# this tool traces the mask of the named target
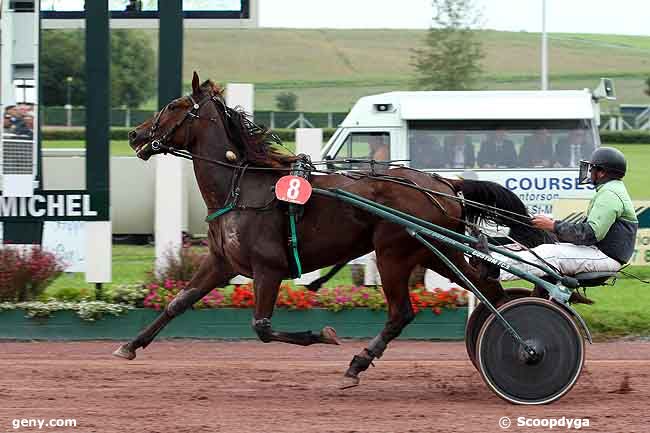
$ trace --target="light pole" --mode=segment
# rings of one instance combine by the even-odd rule
[[[66,78],[67,96],[66,103],[65,107],[67,119],[66,123],[68,127],[72,126],[71,124],[72,122],[72,118],[71,120],[72,115],[71,110],[72,112],[71,97],[71,86],[73,79],[70,75]]]
[[[541,58],[541,90],[548,90],[548,48],[547,44],[546,21],[546,0],[542,0],[542,35]]]

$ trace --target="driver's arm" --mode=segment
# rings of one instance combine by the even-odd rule
[[[610,191],[603,191],[597,194],[588,214],[586,221],[579,223],[573,223],[562,221],[556,221],[554,225],[554,232],[557,234],[559,241],[572,243],[578,245],[593,245],[600,241],[604,238],[614,222],[623,213],[623,203],[617,195]]]

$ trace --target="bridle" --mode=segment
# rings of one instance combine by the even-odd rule
[[[216,94],[210,94],[206,96],[197,103],[192,96],[188,94],[184,97],[189,100],[191,104],[190,108],[181,119],[174,124],[168,131],[156,138],[156,133],[160,127],[160,121],[162,116],[175,101],[169,102],[157,115],[149,130],[148,136],[151,140],[149,144],[154,152],[162,151],[165,154],[169,154],[189,160],[198,160],[229,168],[236,170],[240,170],[243,166],[249,164],[245,160],[238,164],[234,164],[214,159],[203,157],[187,150],[189,144],[191,124],[187,127],[185,132],[184,149],[178,149],[168,144],[171,138],[185,122],[189,119],[190,123],[196,119],[207,120],[217,124],[218,117],[204,117],[199,114],[201,107],[206,103],[210,101],[214,103],[217,113],[221,109],[226,117],[231,117],[229,110],[222,99]],[[267,167],[249,166],[246,170],[262,171],[290,172],[292,167]],[[227,128],[225,133],[229,134]]]
[[[160,122],[163,115],[175,101],[170,102],[161,110],[157,114],[149,130],[148,136],[151,139],[150,144],[152,150],[157,151],[162,150],[166,153],[180,152],[181,150],[168,145],[169,140],[188,119],[190,123],[195,119],[199,119],[208,120],[216,123],[217,117],[206,118],[200,116],[199,111],[204,104],[209,101],[213,101],[216,108],[218,102],[221,102],[216,95],[208,95],[197,103],[192,96],[188,94],[184,98],[189,100],[191,104],[190,108],[181,119],[174,124],[171,128],[162,134],[159,138],[155,138],[157,132],[160,127]],[[185,135],[185,150],[189,142],[190,127],[187,127]]]

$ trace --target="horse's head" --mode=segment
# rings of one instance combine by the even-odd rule
[[[191,148],[196,139],[197,134],[205,133],[206,129],[198,126],[198,121],[208,121],[222,126],[222,121],[218,111],[219,106],[225,113],[227,109],[223,100],[221,89],[209,80],[201,84],[197,73],[194,72],[192,83],[192,94],[171,101],[150,119],[139,125],[129,133],[129,144],[140,159],[147,160],[153,155],[167,152],[171,149],[192,152]]]

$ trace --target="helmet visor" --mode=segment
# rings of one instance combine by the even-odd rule
[[[586,184],[590,182],[590,169],[591,165],[589,161],[581,160],[579,164],[579,184]]]

